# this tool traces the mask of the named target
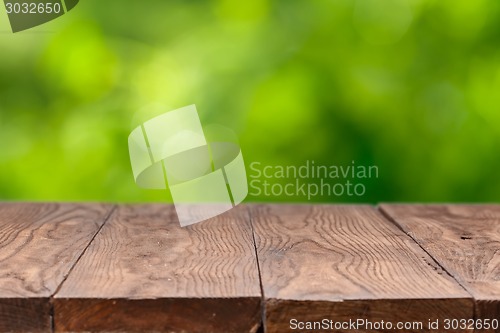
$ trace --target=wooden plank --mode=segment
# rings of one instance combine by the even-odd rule
[[[303,205],[254,206],[252,216],[265,300],[265,317],[266,332],[291,332],[292,319],[302,322],[312,322],[330,319],[337,323],[352,320],[367,320],[373,323],[383,321],[396,325],[402,321],[422,322],[422,328],[398,330],[408,332],[429,332],[428,321],[432,320],[457,317],[471,317],[473,313],[473,302],[469,294],[438,266],[417,244],[390,222],[384,219],[374,208],[366,206]],[[367,325],[354,329],[330,330],[347,332],[394,331],[387,329],[370,329]],[[301,333],[314,330],[302,329]]]
[[[59,286],[98,230],[111,210],[110,206],[97,204],[11,203],[0,203],[0,332],[50,332],[52,324],[50,298]]]
[[[410,235],[447,271],[476,299],[476,317],[482,319],[500,319],[500,205],[381,205],[381,209],[397,223],[406,233]],[[500,333],[500,328],[495,331]]]
[[[173,207],[166,205],[137,205],[119,207],[95,239],[54,298],[55,328],[56,332],[84,332],[88,331],[123,332],[256,332],[261,322],[261,297],[257,263],[248,213],[245,207],[238,207],[220,216],[204,222],[183,228],[179,226]]]

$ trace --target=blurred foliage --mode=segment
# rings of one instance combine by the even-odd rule
[[[367,193],[362,197],[315,197],[315,201],[475,201],[498,201],[500,197],[500,68],[500,2],[496,0],[455,1],[449,0],[322,0],[182,1],[82,0],[74,10],[60,18],[37,28],[16,34],[10,33],[4,7],[0,11],[0,200],[55,200],[130,201],[168,200],[168,192],[139,190],[133,181],[127,149],[127,137],[131,129],[156,105],[164,105],[168,110],[195,103],[204,124],[217,123],[233,128],[240,140],[246,164],[257,161],[267,165],[302,165],[308,160],[327,165],[378,165],[380,178],[366,181]],[[251,197],[247,201],[298,201],[302,197]]]

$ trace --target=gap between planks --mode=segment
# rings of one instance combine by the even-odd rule
[[[472,294],[451,272],[434,257],[432,253],[421,244],[418,241],[411,232],[407,232],[402,226],[379,205],[375,205],[377,210],[385,219],[393,224],[400,230],[405,234],[409,236],[423,251],[432,259],[434,263],[452,279],[468,294],[469,294],[471,298],[475,298]],[[474,312],[474,319],[476,314]]]
[[[55,331],[55,327],[54,318],[55,320],[54,311],[54,297],[60,290],[65,282],[71,274],[74,269],[95,239],[105,225],[118,207],[116,204],[113,204],[110,210],[105,218],[104,218],[103,222],[94,234],[86,246],[75,261],[59,285],[50,297],[50,311],[51,331],[53,332]]]
[[[430,254],[457,282],[461,286],[471,295],[474,301],[473,316],[474,320],[495,319],[500,318],[500,280],[499,276],[500,242],[500,206],[493,204],[380,204],[379,209],[405,233]],[[475,331],[482,331],[478,327]],[[494,331],[500,332],[500,328]]]

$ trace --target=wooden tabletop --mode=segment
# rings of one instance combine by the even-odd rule
[[[499,332],[500,306],[500,205],[381,205],[376,207],[352,205],[242,205],[213,219],[184,228],[179,226],[173,206],[158,204],[134,205],[30,203],[0,203],[0,332],[255,332]],[[314,324],[342,325],[351,321],[364,321],[364,327],[309,327]],[[396,326],[414,323],[412,327],[368,327],[383,322]],[[446,322],[455,327],[446,329]],[[491,328],[483,328],[488,321]]]

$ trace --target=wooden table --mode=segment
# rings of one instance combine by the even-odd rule
[[[159,204],[141,205],[2,203],[0,207],[0,332],[278,332],[500,332],[500,328],[479,329],[479,324],[500,319],[500,205],[381,205],[377,207],[352,205],[242,205],[216,218],[185,228],[179,227],[173,206]],[[306,328],[319,323],[330,326],[315,330]],[[455,328],[447,330],[445,326],[448,319]],[[469,320],[465,328],[456,320]],[[362,326],[344,326],[355,321]],[[429,327],[429,322],[439,324],[438,328]]]

